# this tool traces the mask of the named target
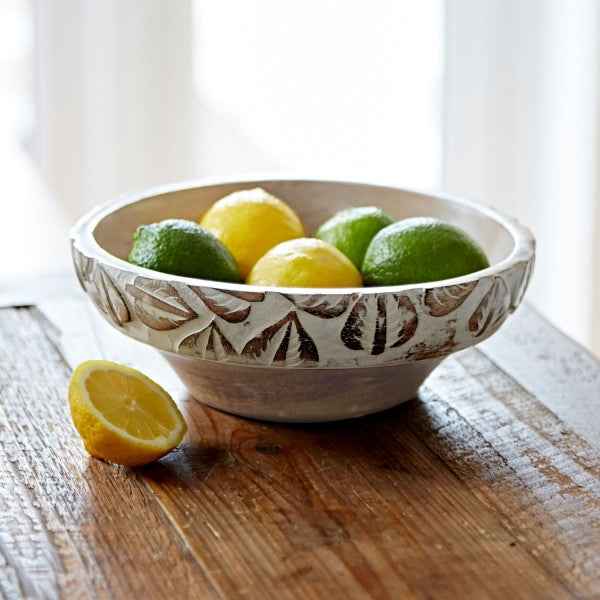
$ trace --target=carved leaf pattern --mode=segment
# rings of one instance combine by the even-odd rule
[[[237,354],[232,345],[219,328],[217,324],[213,321],[206,326],[203,330],[196,332],[188,336],[181,341],[178,347],[178,352],[185,354],[218,361],[226,361]]]
[[[242,350],[242,355],[253,359],[262,358],[266,364],[276,363],[283,363],[287,366],[294,366],[309,362],[319,362],[318,350],[314,342],[302,326],[295,311],[291,311],[280,320],[263,330],[260,335],[248,342]]]
[[[373,356],[383,353],[387,347],[395,348],[404,344],[414,336],[418,323],[418,319],[416,309],[406,294],[380,294],[376,296],[362,296],[354,305],[345,323],[341,333],[341,339],[345,346],[353,350],[368,350]]]
[[[522,278],[517,287],[517,290],[512,301],[511,305],[513,310],[518,306],[519,306],[527,289],[531,279],[533,273],[534,261],[533,256],[526,264],[524,270]]]
[[[168,283],[155,281],[144,277],[137,277],[132,284],[126,284],[126,290],[134,299],[134,310],[139,319],[149,327],[158,331],[172,330],[195,317],[196,313],[188,306],[174,287]]]
[[[89,283],[91,279],[91,275],[94,269],[95,264],[94,260],[84,255],[74,248],[72,248],[72,252],[75,269],[79,282],[82,288],[86,289],[86,283]]]
[[[261,302],[264,298],[264,294],[258,293],[243,293],[227,292],[220,290],[190,286],[190,290],[199,297],[202,301],[214,314],[230,323],[238,323],[244,321],[248,316],[251,310],[250,305],[251,302]]]
[[[392,349],[403,345],[414,336],[418,325],[418,318],[416,308],[407,295],[403,294],[399,295],[393,294],[393,303],[387,302],[391,304],[392,310],[388,309],[391,334],[389,338],[390,341],[395,340],[391,345]]]
[[[425,294],[425,305],[429,313],[435,317],[445,316],[458,308],[466,299],[470,295],[477,285],[477,281],[462,284],[439,288],[432,288],[427,290]]]
[[[455,340],[456,328],[452,327],[448,327],[440,332],[436,332],[435,339],[427,339],[417,344],[408,350],[405,357],[410,360],[420,360],[444,356],[452,352],[457,345]]]
[[[497,329],[503,322],[507,316],[510,306],[510,292],[506,283],[502,277],[497,277],[494,281],[490,289],[484,297],[471,317],[469,321],[469,330],[473,333],[475,337],[479,337],[485,333],[491,333]]]
[[[88,288],[90,296],[94,301],[100,310],[106,314],[115,324],[120,327],[131,320],[131,315],[121,293],[103,268],[96,264],[93,270]]]
[[[338,317],[345,312],[352,301],[356,299],[356,295],[350,295],[344,294],[335,296],[318,294],[312,295],[305,297],[298,297],[284,294],[284,296],[294,304],[299,309],[310,314],[326,319]]]
[[[230,295],[245,301],[253,303],[256,302],[261,302],[265,299],[265,294],[261,292],[253,292],[231,291],[231,290],[227,292]]]

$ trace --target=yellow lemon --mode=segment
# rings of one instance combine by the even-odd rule
[[[270,250],[254,265],[246,281],[246,284],[266,286],[301,287],[362,287],[362,278],[359,272],[350,260],[334,246],[321,240],[312,238],[300,238],[281,243]]]
[[[183,416],[168,393],[157,384],[137,370],[107,361],[91,360],[80,364],[74,372],[69,386],[68,395],[72,420],[83,440],[85,448],[91,455],[114,463],[131,466],[147,464],[165,455],[180,443],[187,429]]]
[[[305,233],[304,227],[298,215],[284,202],[260,188],[237,191],[215,202],[200,221],[200,225],[220,239],[233,255],[239,266],[242,276],[246,277],[257,260],[273,247],[286,240],[303,237]]]

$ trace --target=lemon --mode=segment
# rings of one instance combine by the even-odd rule
[[[250,285],[295,287],[362,287],[362,278],[359,272],[353,264],[345,255],[332,245],[324,241],[312,238],[300,238],[281,243],[270,250],[255,264],[246,281]]]
[[[187,429],[183,416],[168,393],[157,384],[137,370],[107,361],[91,360],[80,364],[74,372],[69,386],[68,395],[72,420],[83,440],[85,449],[93,456],[115,463],[131,466],[147,464],[165,455],[180,443]]]
[[[483,250],[476,241],[459,228],[438,219],[426,217],[415,217],[399,221],[380,230],[372,240],[367,249],[362,267],[362,272],[366,285],[395,285],[435,281],[457,277],[486,268],[490,265]]]
[[[130,263],[165,273],[228,282],[241,282],[242,278],[237,264],[230,252],[218,238],[195,222],[181,219],[168,219],[155,223],[139,226],[134,233],[132,247],[127,259]]]
[[[296,238],[302,238],[305,234],[304,227],[298,215],[284,202],[260,188],[237,191],[215,202],[200,221],[201,225],[218,237],[231,252],[238,263],[242,276],[246,277],[257,260],[273,247],[281,242]]]
[[[364,206],[345,209],[338,212],[320,226],[315,234],[317,238],[333,244],[349,258],[360,271],[366,250],[372,239],[378,231],[394,222],[394,218],[376,206]]]

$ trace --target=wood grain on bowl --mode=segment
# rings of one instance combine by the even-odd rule
[[[415,397],[422,382],[442,360],[438,357],[409,364],[361,369],[283,369],[267,365],[262,368],[232,364],[225,361],[198,361],[182,354],[162,353],[195,398],[214,408],[257,419],[286,422],[318,422],[339,420],[341,415],[345,418],[355,418],[390,408]]]

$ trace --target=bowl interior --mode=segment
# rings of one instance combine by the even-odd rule
[[[469,204],[440,197],[393,188],[363,184],[302,180],[256,180],[243,182],[217,184],[171,191],[140,199],[110,212],[100,219],[93,231],[96,242],[107,252],[121,259],[125,259],[129,252],[133,233],[137,226],[171,218],[182,218],[198,221],[214,202],[233,191],[255,187],[261,187],[285,201],[296,210],[305,225],[308,236],[312,235],[319,225],[338,210],[354,206],[377,205],[398,219],[416,216],[431,216],[446,220],[462,228],[481,244],[492,265],[506,259],[515,248],[515,240],[510,231],[501,220]]]

